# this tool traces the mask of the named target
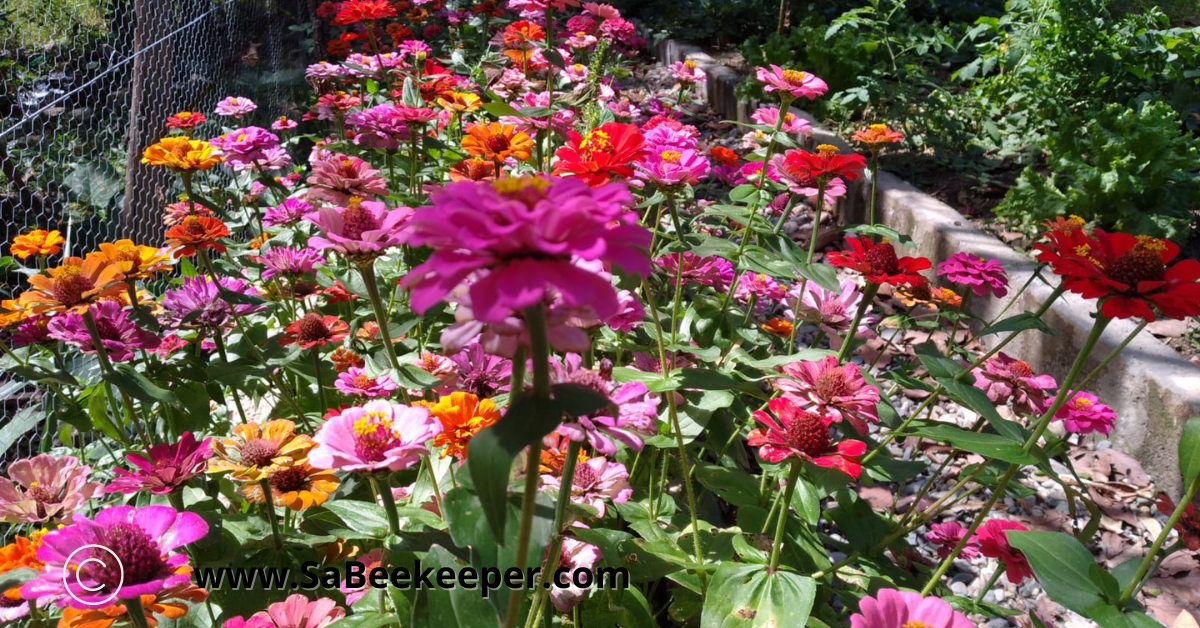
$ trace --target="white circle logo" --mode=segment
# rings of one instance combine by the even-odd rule
[[[68,556],[63,571],[63,583],[68,595],[76,601],[88,606],[103,606],[108,604],[116,598],[124,580],[124,570],[123,565],[113,550],[103,545],[95,544],[90,544],[79,547]],[[109,568],[108,562],[96,557],[95,553],[78,564],[73,571],[69,568],[72,564],[72,560],[80,551],[96,548],[108,553],[119,571],[120,577],[117,587],[107,596],[99,601],[89,601],[78,598],[68,583],[68,578],[73,574],[77,586],[89,592],[98,591],[105,586],[100,584],[90,587],[82,583],[79,574],[88,563],[96,563],[103,568]]]

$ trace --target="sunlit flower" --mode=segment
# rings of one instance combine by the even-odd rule
[[[379,105],[349,114],[345,119],[346,124],[358,131],[354,138],[354,144],[370,148],[396,150],[402,141],[407,141],[411,136],[410,130],[405,120],[400,114],[400,107],[389,103]]]
[[[560,582],[569,585],[564,587],[554,586],[550,589],[549,598],[559,612],[564,613],[569,611],[586,597],[590,587],[584,588],[575,583],[572,576],[578,570],[592,571],[603,556],[597,547],[569,536],[563,538],[557,568],[566,570],[560,578]],[[582,523],[576,522],[576,527],[586,527]],[[558,571],[547,571],[557,577]]]
[[[190,432],[184,432],[178,443],[164,443],[151,446],[145,453],[133,452],[126,454],[125,459],[138,470],[132,471],[116,467],[113,471],[116,476],[104,490],[110,493],[117,492],[128,494],[145,490],[155,494],[165,494],[177,489],[206,469],[208,460],[212,455],[211,438],[198,442]]]
[[[682,83],[686,85],[706,82],[706,75],[702,69],[698,67],[694,61],[690,60],[686,60],[673,63],[668,68],[674,78]]]
[[[651,154],[634,165],[637,177],[660,188],[667,192],[677,191],[684,186],[695,185],[708,176],[710,165],[708,161],[703,155],[692,149],[681,150],[665,149]]]
[[[344,26],[362,22],[371,23],[385,18],[397,16],[397,11],[388,0],[347,0],[340,3],[340,8],[334,19],[334,23],[340,26]]]
[[[477,155],[460,161],[451,167],[448,173],[451,181],[491,181],[495,179],[497,174],[497,164],[493,161],[488,161]]]
[[[41,572],[45,565],[36,558],[36,552],[41,546],[43,538],[47,530],[36,530],[29,538],[18,535],[12,536],[12,542],[0,548],[0,575],[16,569],[30,569]],[[53,598],[45,597],[30,602],[22,597],[19,586],[4,590],[0,590],[0,623],[7,623],[28,615],[31,605],[43,606]]]
[[[285,419],[274,419],[263,424],[249,423],[233,426],[233,437],[212,439],[210,445],[216,457],[209,459],[208,473],[232,472],[233,479],[244,482],[257,482],[277,469],[290,467],[302,460],[314,445],[312,438],[295,432],[295,423]]]
[[[312,186],[307,192],[309,199],[316,199],[339,205],[347,205],[353,197],[366,198],[374,196],[384,196],[388,194],[387,181],[379,172],[362,159],[341,154],[334,154],[327,158],[310,161],[311,171],[307,182]]]
[[[904,137],[903,134],[888,128],[887,124],[872,124],[866,129],[855,131],[851,136],[851,140],[859,142],[867,146],[870,151],[875,152],[879,151],[885,145],[902,141]]]
[[[582,136],[574,131],[569,131],[567,144],[556,151],[557,160],[553,174],[563,176],[575,175],[592,187],[600,187],[615,178],[629,179],[635,174],[630,164],[640,159],[645,154],[643,136],[635,125],[622,123],[608,122]]]
[[[135,349],[145,349],[151,351],[157,349],[160,341],[156,334],[140,329],[117,301],[103,301],[91,305],[87,311],[95,322],[96,329],[108,358],[114,362],[126,362],[135,356]],[[82,315],[72,312],[66,312],[50,320],[47,327],[49,337],[62,341],[88,354],[97,354],[97,348]]]
[[[44,595],[59,595],[61,602],[75,608],[88,609],[110,600],[116,592],[124,599],[145,595],[155,595],[168,588],[189,582],[186,553],[177,550],[204,537],[209,527],[199,515],[189,512],[179,512],[168,506],[151,505],[146,507],[114,506],[99,510],[93,520],[77,514],[72,525],[51,532],[45,536],[37,557],[47,566],[40,576],[22,586],[21,592],[27,599]],[[77,574],[73,579],[61,577],[69,569]],[[91,545],[105,547],[116,556],[95,547],[75,551]]]
[[[1048,406],[1048,395],[1058,387],[1053,377],[1047,374],[1035,375],[1029,364],[1023,361],[1014,359],[1002,352],[998,352],[982,364],[980,368],[976,368],[971,372],[975,379],[974,386],[984,391],[990,400],[997,405],[1003,405],[1011,399],[1014,410],[1021,413],[1037,415],[1045,411]]]
[[[918,273],[933,266],[927,258],[898,257],[893,246],[885,240],[876,244],[871,238],[863,236],[855,236],[846,239],[851,250],[831,253],[827,255],[828,262],[834,266],[845,267],[863,274],[866,280],[871,283],[895,285],[925,283],[925,278]]]
[[[778,390],[795,396],[794,401],[802,408],[830,418],[834,422],[848,421],[860,434],[866,434],[868,422],[876,424],[879,420],[876,405],[880,399],[879,390],[867,383],[858,365],[852,364],[839,364],[835,356],[826,356],[819,361],[801,361],[788,363],[779,368],[786,377],[771,380]]]
[[[231,235],[229,229],[220,219],[214,217],[195,215],[185,217],[183,221],[167,230],[165,236],[169,246],[175,248],[174,255],[175,259],[193,256],[197,250],[211,249],[219,254],[225,252],[226,247],[217,240]]]
[[[98,245],[99,251],[109,262],[120,268],[126,279],[145,279],[170,268],[168,261],[170,257],[169,252],[165,250],[143,245],[136,245],[133,241],[125,239],[110,243],[106,242]]]
[[[192,140],[185,136],[173,136],[160,139],[157,143],[150,145],[144,150],[141,162],[153,166],[160,166],[167,167],[178,172],[191,172],[210,169],[222,161],[221,155],[217,153],[215,147],[207,142],[199,140]]]
[[[643,437],[658,434],[658,397],[650,394],[645,384],[641,382],[618,383],[612,379],[612,363],[606,359],[602,361],[598,370],[584,369],[580,354],[569,353],[560,361],[554,360],[551,364],[555,382],[584,385],[611,400],[611,406],[567,420],[558,426],[557,431],[571,440],[585,442],[600,455],[614,455],[617,450],[616,441],[636,450],[643,448]]]
[[[853,280],[845,279],[840,282],[840,289],[836,291],[829,291],[812,281],[797,283],[789,290],[788,299],[793,311],[787,313],[797,320],[811,323],[817,325],[828,334],[842,336],[849,330],[855,314],[864,296]],[[870,312],[869,307],[854,334],[858,337],[871,334],[870,325],[877,320]]]
[[[998,298],[1004,297],[1007,293],[1008,277],[1000,263],[995,260],[989,260],[960,251],[937,265],[937,274],[952,282],[970,286],[975,294],[981,296],[989,293]]]
[[[761,328],[766,331],[782,338],[788,338],[792,335],[794,326],[792,322],[780,318],[774,317],[769,319],[761,325]]]
[[[82,313],[93,303],[106,300],[120,300],[128,288],[123,281],[123,274],[118,266],[110,263],[104,256],[97,253],[91,253],[84,259],[73,257],[64,258],[60,266],[48,269],[43,273],[29,276],[28,281],[32,289],[22,293],[18,299],[18,304],[30,314],[71,311]]]
[[[223,290],[245,296],[259,296],[258,291],[242,279],[221,276],[216,283],[206,274],[183,279],[181,286],[166,291],[161,300],[162,310],[160,316],[164,324],[177,329],[219,329],[231,325],[233,315],[241,316],[260,310],[261,306],[243,303],[235,305],[224,300],[220,295]]]
[[[8,478],[0,477],[0,521],[8,523],[34,523],[67,520],[71,513],[81,508],[100,488],[100,483],[86,481],[91,468],[80,464],[78,459],[70,456],[56,457],[47,454],[13,462],[8,469]]]
[[[848,154],[840,154],[837,147],[829,144],[821,144],[816,147],[816,153],[800,150],[789,150],[783,154],[783,165],[790,172],[812,178],[819,184],[823,182],[827,183],[836,177],[848,182],[858,179],[866,166],[866,161],[862,156],[854,153]]]
[[[525,133],[517,130],[515,126],[493,122],[475,124],[466,128],[467,135],[463,138],[462,147],[468,154],[496,162],[502,162],[510,157],[523,162],[531,157],[534,141]]]
[[[757,308],[761,310],[766,308],[770,303],[782,299],[786,293],[786,288],[777,282],[774,278],[760,273],[744,272],[738,282],[732,298],[741,303],[747,303],[753,298],[757,300]]]
[[[1062,420],[1065,428],[1068,432],[1083,434],[1097,432],[1107,435],[1111,430],[1117,418],[1115,411],[1110,407],[1099,402],[1097,397],[1090,393],[1078,391],[1055,413],[1055,420]]]
[[[209,593],[190,582],[185,582],[164,589],[156,594],[149,594],[138,596],[148,628],[156,628],[159,623],[156,615],[172,620],[181,619],[188,613],[192,605],[205,601]],[[86,609],[81,609],[68,607],[63,609],[57,628],[109,628],[118,623],[125,625],[130,624],[129,608],[125,602],[117,598],[114,603],[107,606],[96,607],[90,606]],[[193,568],[183,565],[175,570],[175,574],[182,575],[190,573]]]
[[[277,205],[266,210],[263,215],[263,222],[265,226],[280,226],[295,223],[302,219],[305,215],[313,212],[314,208],[304,200],[290,198]]]
[[[788,134],[809,134],[812,129],[811,124],[806,120],[788,111],[784,116],[784,121],[779,131]],[[772,128],[778,123],[780,107],[761,107],[751,115],[751,119],[758,124]]]
[[[262,279],[267,280],[279,275],[295,279],[299,277],[311,275],[314,271],[315,267],[324,263],[324,259],[317,250],[307,247],[296,247],[274,246],[265,251],[258,259],[263,265]]]
[[[472,112],[478,110],[482,105],[482,101],[478,95],[469,92],[447,91],[437,97],[437,104],[444,109],[460,113]]]
[[[859,612],[850,616],[850,628],[973,628],[974,624],[963,614],[952,607],[948,602],[936,597],[922,597],[921,593],[892,589],[879,589],[874,597],[866,596],[859,601]]]
[[[921,306],[937,311],[940,307],[960,308],[962,303],[962,297],[949,288],[936,287],[926,284],[899,286],[895,287],[893,294],[906,307],[911,308]]]
[[[945,559],[967,534],[967,529],[957,522],[948,522],[931,524],[930,531],[926,535],[927,540],[937,547],[937,556]],[[971,560],[979,556],[978,540],[974,536],[964,546],[959,556],[966,560]]]
[[[998,519],[989,519],[977,529],[972,540],[978,543],[980,553],[984,556],[991,558],[999,559],[1004,565],[1007,578],[1012,584],[1020,584],[1025,578],[1035,576],[1024,554],[1010,545],[1007,535],[1008,531],[1028,531],[1027,527],[1014,521]]]
[[[334,207],[324,206],[315,212],[305,216],[305,220],[317,226],[321,235],[309,238],[308,245],[318,250],[331,250],[346,256],[356,262],[372,260],[391,248],[404,243],[405,228],[413,214],[413,210],[406,207],[388,208],[383,202],[365,201],[358,197],[349,197],[346,207]]]
[[[65,240],[58,230],[50,230],[35,229],[15,237],[10,247],[10,252],[13,257],[24,260],[32,256],[46,256],[60,253]]]
[[[344,394],[370,398],[390,396],[391,392],[397,388],[397,384],[386,374],[376,377],[370,377],[362,367],[352,366],[339,374],[333,385]]]
[[[292,130],[298,127],[298,122],[290,119],[286,116],[280,116],[270,124],[273,130],[280,131]]]
[[[294,511],[298,511],[323,504],[338,487],[341,481],[331,471],[314,469],[306,460],[299,460],[293,464],[272,469],[265,475],[270,488],[273,505],[286,507]],[[254,503],[265,503],[261,482],[244,483],[239,490],[246,499]]]
[[[257,109],[257,105],[248,98],[242,97],[230,96],[218,102],[214,109],[218,115],[232,117],[239,120],[244,116]]]
[[[17,301],[12,299],[0,300],[0,330],[5,329],[18,324],[27,319],[29,315]]]
[[[346,409],[322,425],[314,438],[316,446],[308,455],[309,463],[316,468],[347,471],[401,470],[416,464],[422,455],[428,453],[428,442],[443,431],[442,424],[431,416],[427,408],[406,406],[382,400],[376,400]]]
[[[756,71],[756,79],[764,84],[764,91],[769,92],[777,91],[792,98],[806,98],[812,100],[828,91],[828,86],[824,81],[814,75],[805,72],[782,68],[772,64],[769,68],[759,67]]]
[[[823,467],[836,469],[856,480],[861,472],[860,458],[867,450],[864,442],[853,440],[843,440],[834,444],[830,430],[831,418],[805,411],[789,396],[775,397],[768,402],[768,408],[778,419],[763,411],[755,411],[752,416],[757,421],[766,426],[751,430],[746,443],[753,447],[759,447],[759,457],[768,462],[777,463],[789,458],[796,458]]]
[[[165,124],[166,128],[189,130],[207,121],[206,117],[202,113],[189,111],[184,110],[176,113],[168,117]]]
[[[456,391],[448,395],[444,395],[435,403],[424,402],[420,404],[428,407],[431,415],[442,424],[442,432],[434,437],[433,446],[444,447],[439,457],[453,456],[461,460],[466,457],[467,446],[472,437],[482,429],[495,423],[501,417],[501,413],[491,401],[467,392]]]
[[[628,483],[628,473],[624,465],[609,460],[603,457],[596,457],[577,464],[574,471],[573,483],[570,497],[573,503],[590,506],[597,511],[597,517],[603,517],[606,512],[606,503],[609,499],[615,503],[625,503],[632,495],[632,489]],[[544,488],[560,492],[562,479],[560,474],[542,474],[541,478]]]
[[[285,327],[284,332],[279,338],[279,344],[283,346],[297,344],[303,349],[322,346],[328,343],[338,343],[345,339],[349,331],[349,327],[347,323],[331,315],[321,315],[315,312],[308,312],[300,319]]]

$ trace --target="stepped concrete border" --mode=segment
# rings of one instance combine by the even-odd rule
[[[1178,498],[1181,492],[1177,447],[1181,426],[1188,417],[1200,414],[1200,369],[1144,331],[1087,387],[1117,412],[1119,419],[1110,437],[1114,446],[1137,458],[1154,479],[1156,486]],[[1007,270],[1014,290],[1025,284],[1036,267],[1036,261],[975,227],[951,207],[885,171],[879,175],[876,205],[877,218],[885,225],[911,236],[914,243],[906,253],[928,257],[936,263],[960,251],[999,260]],[[1036,370],[1063,379],[1092,327],[1094,305],[1069,293],[1052,305],[1043,318],[1059,335],[1026,332],[1007,347],[1007,352],[1030,363]],[[745,123],[758,104],[739,100],[735,90],[743,75],[721,64],[694,44],[669,38],[654,43],[650,33],[650,51],[663,65],[690,59],[708,76],[696,95],[722,116]],[[1109,325],[1096,347],[1088,368],[1093,368],[1136,327],[1130,320],[1115,320]],[[852,186],[838,209],[844,222],[857,222],[866,212],[870,187],[859,181]],[[1015,304],[1025,311],[1037,310],[1053,291],[1049,285],[1036,279]],[[1002,299],[974,297],[968,303],[973,314],[988,321],[1004,307]],[[819,126],[809,113],[793,108],[793,113],[811,121],[817,141],[848,147],[845,141]],[[997,343],[997,335],[986,337],[985,342]]]

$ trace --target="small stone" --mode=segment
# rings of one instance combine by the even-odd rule
[[[962,596],[966,596],[968,592],[968,588],[966,583],[958,581],[952,581],[950,584],[950,588],[952,592],[956,595]]]

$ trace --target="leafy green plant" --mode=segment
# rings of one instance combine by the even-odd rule
[[[1022,173],[996,213],[1027,228],[1055,216],[1076,214],[1102,227],[1176,238],[1183,237],[1194,224],[1194,211],[1200,201],[1200,180],[1194,172],[1197,161],[1197,149],[1193,138],[1181,134],[1177,114],[1168,104],[1151,103],[1134,110],[1119,104],[1108,105],[1091,123],[1079,118],[1069,120],[1047,138],[1049,175],[1032,166]]]

